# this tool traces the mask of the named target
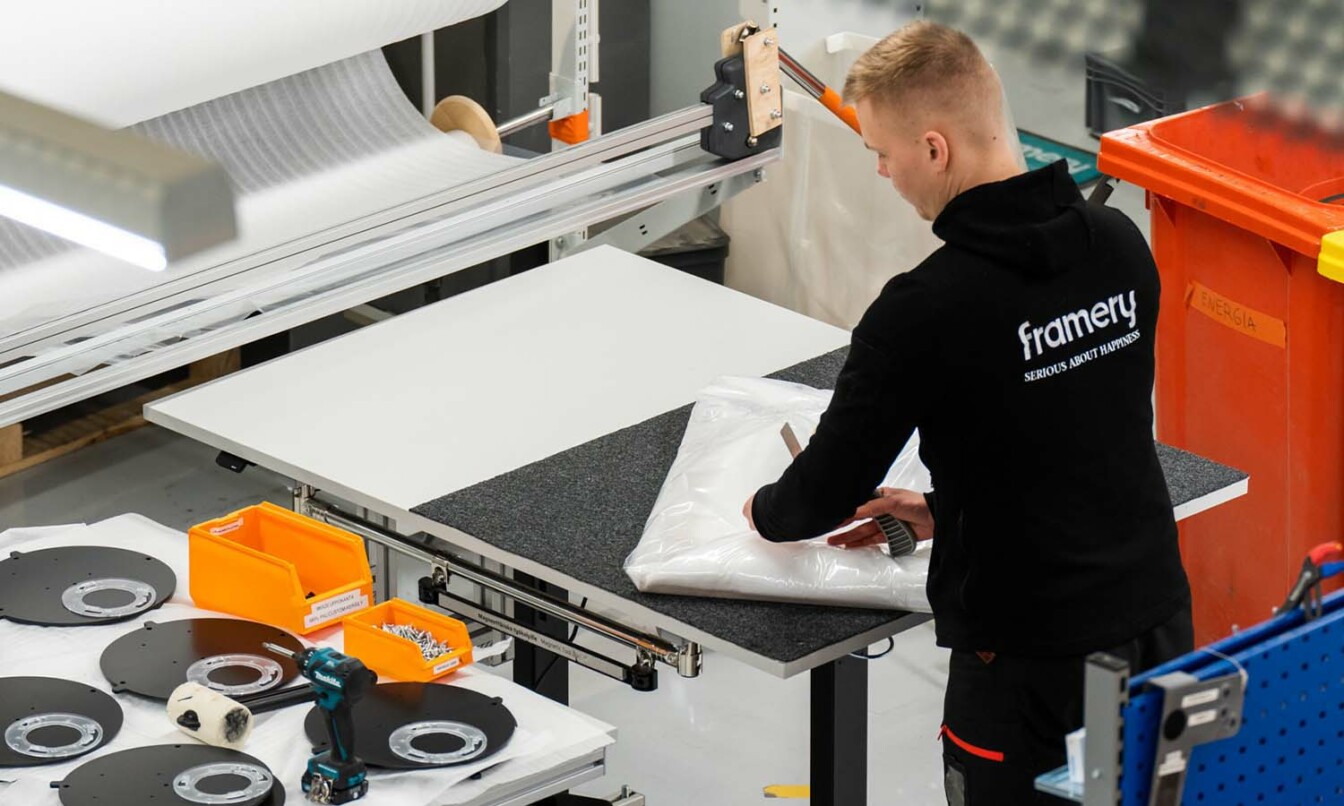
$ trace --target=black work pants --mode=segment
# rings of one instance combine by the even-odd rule
[[[1062,800],[1034,791],[1034,778],[1066,764],[1065,735],[1083,726],[1085,657],[1025,658],[980,652],[952,651],[945,703],[942,739],[946,789],[949,806],[1022,806],[1026,804],[1062,804]],[[1106,651],[1130,663],[1133,675],[1193,650],[1191,615],[1188,604],[1173,618],[1124,645]]]

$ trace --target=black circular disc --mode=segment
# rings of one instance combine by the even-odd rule
[[[39,677],[0,677],[0,767],[25,767],[64,762],[97,749],[112,740],[122,727],[123,712],[111,695],[87,685],[62,679]],[[93,725],[80,721],[86,730],[60,723],[69,721],[54,715],[73,715],[92,721]],[[43,748],[68,747],[70,752],[55,756],[43,755]],[[48,721],[43,715],[52,715]],[[58,723],[43,725],[47,721]]]
[[[206,764],[238,764],[258,768],[273,777],[270,790],[257,796],[227,801],[232,806],[282,806],[285,801],[284,783],[274,780],[272,773],[262,762],[241,752],[194,743],[142,747],[101,756],[83,764],[57,785],[62,806],[186,806],[195,803],[175,792],[175,780],[185,771]],[[247,779],[234,775],[219,775],[203,779],[197,785],[201,792],[218,795],[234,792],[248,783]]]
[[[132,619],[158,607],[172,595],[176,586],[176,577],[168,566],[152,556],[117,548],[88,546],[43,549],[30,552],[13,552],[0,563],[0,617],[19,622],[50,626],[74,626],[104,624]],[[62,599],[67,589],[97,580],[127,580],[144,585],[143,605],[123,614],[98,616],[81,614],[70,610]],[[136,601],[138,596],[125,590],[94,590],[79,597],[85,602],[98,608],[120,608]]]
[[[270,653],[262,643],[273,643],[297,652],[303,648],[298,639],[278,628],[252,621],[224,618],[201,618],[162,623],[147,622],[142,627],[115,640],[105,649],[101,657],[101,670],[116,693],[128,692],[166,702],[174,689],[188,681],[188,669],[197,661],[216,656],[238,654],[257,656],[280,664],[281,675],[265,689],[272,692],[295,679],[299,671],[291,659]],[[210,675],[210,681],[231,686],[256,682],[261,675],[250,668],[223,668]],[[245,701],[246,696],[225,691],[226,696]]]
[[[479,761],[493,755],[505,746],[514,732],[517,722],[499,698],[491,698],[477,692],[450,685],[419,683],[386,683],[374,686],[353,708],[355,754],[368,765],[393,769],[416,769],[452,766]],[[421,763],[407,759],[393,752],[390,741],[393,733],[404,726],[427,721],[446,721],[467,724],[484,734],[486,741],[484,751],[471,758],[449,763]],[[414,747],[428,753],[454,753],[463,746],[462,740],[442,734],[421,737],[414,741]],[[328,744],[326,723],[320,710],[314,707],[305,718],[305,730],[316,751],[326,750]]]

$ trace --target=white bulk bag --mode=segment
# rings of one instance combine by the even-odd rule
[[[830,401],[831,392],[786,382],[754,378],[720,378],[698,394],[683,440],[636,549],[627,557],[624,567],[639,591],[930,612],[925,588],[932,541],[921,541],[915,554],[893,560],[882,546],[850,550],[827,545],[824,537],[792,543],[771,543],[750,530],[742,513],[743,502],[761,486],[776,480],[792,460],[780,433],[787,422],[805,445]],[[929,474],[918,458],[918,437],[916,433],[898,456],[882,485],[924,491],[932,489]]]

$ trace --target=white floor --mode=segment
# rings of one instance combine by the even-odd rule
[[[611,795],[625,783],[647,796],[650,806],[734,806],[763,800],[763,787],[773,784],[806,784],[808,776],[808,683],[806,675],[783,682],[728,658],[707,653],[701,678],[683,681],[671,669],[660,670],[660,689],[641,694],[599,675],[579,669],[571,670],[571,705],[619,727],[619,740],[609,755],[609,776],[577,791],[591,795]],[[0,528],[93,521],[133,511],[178,529],[263,499],[288,504],[285,480],[255,467],[236,475],[214,465],[214,451],[151,426],[0,481]],[[947,674],[947,653],[934,646],[931,624],[898,636],[893,653],[871,663],[869,705],[869,803],[920,806],[942,804],[939,730],[942,688]]]

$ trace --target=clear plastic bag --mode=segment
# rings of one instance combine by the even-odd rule
[[[825,537],[792,543],[770,543],[749,529],[741,511],[745,500],[761,486],[776,480],[792,460],[780,432],[786,422],[805,445],[829,402],[832,393],[793,383],[755,378],[720,378],[699,393],[679,450],[636,549],[627,557],[624,567],[639,591],[930,612],[925,589],[932,542],[923,540],[913,555],[892,559],[883,547],[846,549],[826,545]],[[919,461],[917,433],[898,456],[882,485],[924,491],[932,489],[928,472]]]

